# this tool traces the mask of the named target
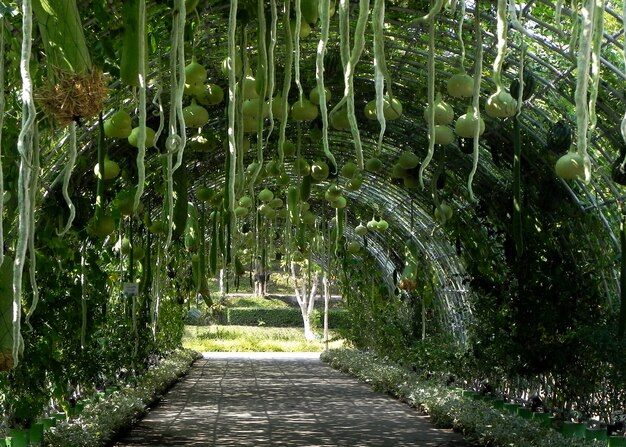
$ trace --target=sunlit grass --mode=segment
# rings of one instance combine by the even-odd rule
[[[304,337],[302,328],[285,328],[245,326],[215,326],[186,326],[183,341],[184,347],[202,352],[216,351],[221,352],[321,352],[324,348],[323,340],[307,341]],[[343,345],[343,341],[333,339],[338,335],[331,330],[329,348],[338,348]]]

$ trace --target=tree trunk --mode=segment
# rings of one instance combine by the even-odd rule
[[[224,296],[225,292],[224,283],[224,268],[220,269],[219,278],[219,285],[220,295]]]
[[[306,281],[302,281],[302,285],[301,288],[299,287],[295,263],[291,262],[291,269],[292,279],[294,282],[294,288],[297,302],[298,302],[303,320],[304,333],[306,340],[311,340],[315,339],[315,334],[312,329],[311,321],[311,317],[314,309],[315,299],[317,292],[318,279],[317,272],[312,283],[310,293],[307,293],[307,286]]]
[[[324,335],[325,350],[328,350],[329,346],[329,317],[328,313],[330,296],[329,283],[327,272],[324,272],[323,280],[324,294]]]

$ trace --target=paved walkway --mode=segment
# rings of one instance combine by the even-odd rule
[[[433,428],[427,417],[386,395],[374,392],[368,386],[321,363],[317,354],[292,354],[272,355],[250,354],[206,354],[205,359],[197,362],[186,379],[177,384],[158,406],[151,411],[117,446],[131,447],[156,446],[286,446],[293,447],[316,446],[408,446],[433,447],[467,447],[459,435],[450,431]]]

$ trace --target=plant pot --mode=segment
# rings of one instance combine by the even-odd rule
[[[29,437],[31,445],[43,445],[44,430],[44,426],[42,422],[38,422],[32,424],[29,430]]]
[[[516,414],[521,417],[525,419],[531,419],[533,414],[532,410],[522,407],[518,407],[517,410]]]
[[[503,407],[504,407],[505,410],[513,414],[516,414],[519,407],[519,405],[515,403],[504,403]]]
[[[561,429],[561,433],[566,437],[579,438],[584,438],[585,436],[586,428],[585,424],[581,423],[573,422],[569,421],[565,421]]]
[[[10,429],[10,441],[9,445],[12,447],[28,447],[29,443],[29,433],[27,430],[19,429]]]
[[[585,439],[592,440],[607,440],[608,438],[607,430],[604,428],[591,428],[587,427],[586,430],[585,435]]]
[[[551,414],[549,413],[533,413],[532,418],[534,420],[542,426],[546,428],[548,428],[552,427],[553,423],[553,418]]]
[[[626,438],[625,438],[621,436],[610,436],[608,439],[608,447],[626,447]]]

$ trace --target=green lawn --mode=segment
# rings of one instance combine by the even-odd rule
[[[182,344],[186,348],[202,352],[216,351],[225,352],[318,352],[324,351],[324,344],[322,340],[308,341],[303,337],[303,328],[284,328],[245,326],[215,326],[186,326]],[[329,348],[340,348],[344,341],[337,340],[329,343]],[[331,331],[330,336],[331,340],[337,335]]]

